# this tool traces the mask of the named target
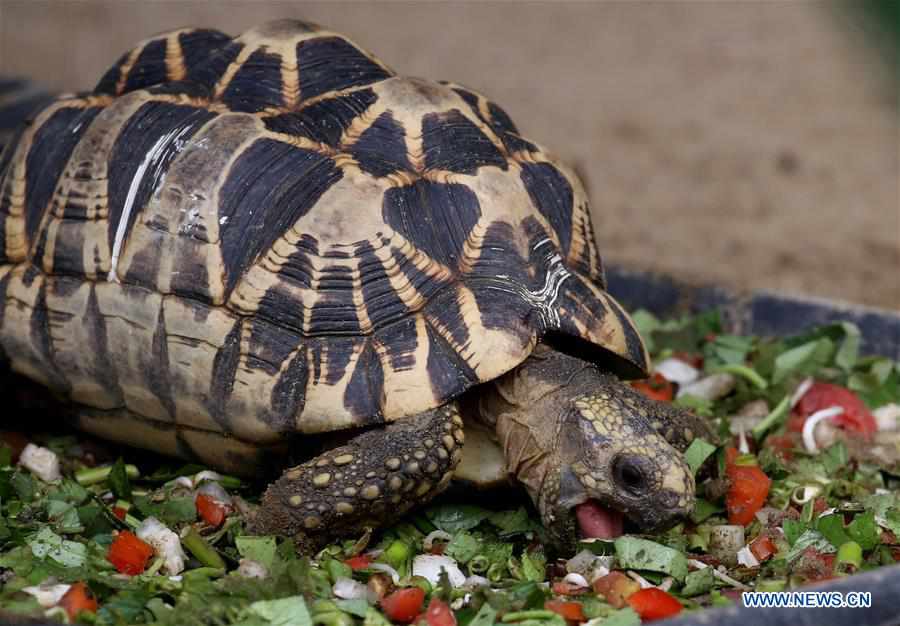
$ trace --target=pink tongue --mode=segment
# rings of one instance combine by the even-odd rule
[[[585,538],[593,538],[610,539],[618,537],[623,534],[623,517],[621,513],[603,507],[595,500],[589,500],[584,503],[576,506],[576,515],[579,526]]]

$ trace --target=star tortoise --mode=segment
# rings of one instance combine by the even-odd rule
[[[213,29],[183,29],[153,37],[123,55],[90,92],[60,97],[38,109],[7,141],[0,166],[0,353],[14,370],[43,384],[64,400],[77,427],[108,439],[202,461],[246,476],[274,463],[298,462],[269,486],[253,524],[260,531],[290,534],[306,549],[393,519],[444,490],[456,471],[479,483],[506,476],[525,486],[555,543],[571,547],[580,532],[595,536],[621,532],[622,515],[643,528],[662,528],[692,509],[694,479],[679,452],[704,426],[689,414],[646,399],[619,380],[647,375],[648,357],[632,321],[607,292],[584,189],[574,173],[519,132],[505,111],[482,95],[456,84],[403,77],[340,34],[307,23],[285,20],[262,25],[234,39]],[[465,455],[464,429],[481,439]]]

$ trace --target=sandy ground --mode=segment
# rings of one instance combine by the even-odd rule
[[[29,75],[59,89],[91,87],[108,65],[131,44],[157,31],[185,25],[213,26],[234,34],[262,20],[296,15],[346,33],[402,73],[455,80],[481,90],[503,105],[526,134],[577,165],[589,185],[600,247],[607,260],[636,268],[660,270],[691,280],[798,291],[900,309],[900,117],[897,86],[887,81],[887,69],[865,44],[868,37],[853,20],[821,1],[760,2],[422,3],[127,2],[123,1],[60,2],[0,0],[0,73]]]

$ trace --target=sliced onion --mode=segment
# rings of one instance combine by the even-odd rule
[[[465,581],[461,587],[465,589],[470,589],[474,590],[480,587],[490,586],[490,581],[486,578],[482,576],[476,575],[470,575]]]
[[[459,587],[465,582],[466,577],[461,571],[455,560],[447,556],[441,555],[419,555],[414,558],[412,568],[412,572],[414,576],[421,576],[425,578],[433,585],[439,584],[441,571],[446,571],[450,582],[453,587]]]
[[[189,477],[185,476],[179,476],[172,481],[172,484],[177,487],[182,487],[188,489],[193,489],[193,481]]]
[[[737,561],[739,565],[750,568],[757,568],[760,564],[748,545],[746,545],[737,552]]]
[[[674,583],[674,577],[669,576],[665,578],[661,582],[657,587],[660,590],[668,592]]]
[[[585,549],[579,552],[565,563],[566,572],[572,572],[582,574],[590,572],[594,564],[597,559],[597,555],[587,549]]]
[[[215,501],[226,505],[230,505],[232,501],[231,497],[223,487],[217,482],[208,482],[210,481],[202,483],[199,488],[197,488],[194,494],[194,500],[199,494],[207,495]]]
[[[682,385],[690,384],[698,379],[700,374],[699,370],[691,365],[680,359],[671,357],[658,362],[653,370],[660,374],[669,381]]]
[[[452,540],[452,535],[442,530],[434,530],[425,537],[423,541],[423,546],[425,550],[430,551],[433,546],[433,542],[437,539],[448,542]]]
[[[197,486],[198,485],[205,481],[216,482],[221,481],[222,477],[219,473],[209,470],[204,470],[197,473],[193,478],[193,485]]]
[[[52,450],[36,445],[32,443],[28,443],[20,453],[18,464],[26,468],[34,475],[44,482],[52,482],[61,479],[60,465],[58,456]]]
[[[24,587],[22,591],[34,597],[43,608],[48,608],[56,605],[70,588],[70,584],[46,584]]]
[[[804,446],[808,452],[813,453],[819,452],[815,439],[814,434],[815,427],[821,420],[828,420],[839,415],[843,414],[844,410],[839,406],[832,406],[815,412],[806,419],[803,426],[802,435]]]
[[[580,587],[589,587],[590,585],[584,576],[578,573],[570,572],[563,579],[563,581],[574,585]]]
[[[654,585],[641,576],[635,571],[629,570],[626,574],[640,585],[641,589],[646,589],[654,586]]]
[[[247,578],[264,579],[268,577],[268,571],[264,564],[257,561],[245,558],[239,560],[239,566],[237,570],[238,575]]]
[[[369,565],[369,569],[372,569],[384,572],[390,575],[393,583],[395,584],[399,584],[400,578],[399,574],[396,569],[385,563],[376,562]]]
[[[808,377],[799,384],[791,397],[790,404],[790,408],[793,409],[799,402],[802,397],[807,393],[814,383],[814,378]]]
[[[750,449],[749,444],[743,427],[740,427],[739,434],[739,442],[738,449],[741,454],[750,454]]]
[[[802,485],[793,490],[791,496],[791,500],[796,504],[803,505],[813,499],[821,493],[822,488],[817,485]]]
[[[368,593],[368,588],[362,583],[349,578],[337,578],[332,589],[334,596],[343,599],[351,600],[356,599],[367,599]]]
[[[694,382],[688,385],[682,386],[677,393],[678,398],[689,395],[703,399],[713,401],[725,396],[733,390],[736,384],[736,379],[732,374],[726,373],[717,373],[705,377]]]
[[[183,571],[186,557],[177,534],[154,517],[147,517],[138,527],[135,531],[136,536],[151,545],[157,555],[164,559],[163,569],[169,574],[176,575]]]
[[[900,424],[900,404],[892,403],[876,408],[872,413],[876,421],[878,431],[897,431]]]

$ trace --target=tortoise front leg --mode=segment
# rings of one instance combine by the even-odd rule
[[[458,408],[455,402],[358,435],[342,446],[332,449],[298,466],[289,469],[266,490],[253,526],[253,532],[279,534],[293,537],[302,552],[314,551],[332,540],[360,534],[368,528],[378,527],[399,517],[414,507],[427,501],[446,488],[461,457],[464,434]]]

